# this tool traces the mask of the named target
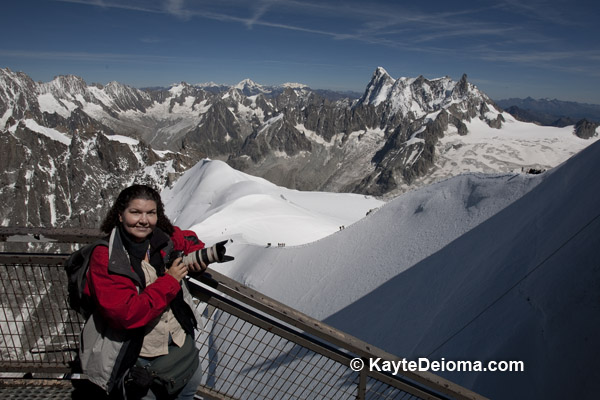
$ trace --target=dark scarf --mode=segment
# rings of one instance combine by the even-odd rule
[[[119,232],[123,245],[129,256],[132,268],[140,278],[142,288],[145,288],[145,278],[141,264],[149,252],[149,262],[157,272],[157,276],[162,276],[165,272],[165,267],[163,257],[159,251],[167,246],[169,239],[168,235],[159,228],[155,228],[153,232],[142,242],[136,242],[125,230],[122,225],[119,225]]]
[[[141,266],[141,262],[146,256],[146,254],[149,248],[149,243],[150,241],[148,237],[142,242],[138,242],[134,241],[130,235],[126,232],[122,225],[119,225],[119,232],[123,245],[129,256],[130,262],[133,269],[139,277],[143,287],[145,287],[145,277]]]
[[[165,266],[163,257],[160,251],[162,249],[166,249],[171,237],[157,227],[154,230],[143,242],[135,242],[120,224],[119,227],[119,233],[122,239],[123,245],[128,253],[130,258],[131,266],[139,277],[142,284],[141,288],[145,289],[145,276],[140,262],[145,258],[150,247],[150,254],[149,261],[156,271],[159,277],[165,275]],[[186,332],[193,335],[194,330],[197,326],[197,322],[193,313],[183,298],[183,291],[180,290],[172,301],[170,305],[175,317]]]

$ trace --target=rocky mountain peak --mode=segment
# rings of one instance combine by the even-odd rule
[[[386,70],[382,67],[378,66],[380,67],[377,67],[373,75],[373,78],[377,79],[381,79],[381,78],[386,76],[390,77],[390,76]]]
[[[242,89],[245,87],[262,87],[262,85],[260,85],[248,78],[246,78],[238,83],[238,84],[234,86],[235,88]]]
[[[39,108],[37,104],[38,85],[27,75],[21,72],[14,72],[7,68],[5,69],[0,69],[0,129],[4,128],[9,118],[16,119],[20,119],[28,112],[37,112]]]
[[[29,76],[22,72],[14,72],[8,68],[0,69],[0,89],[6,90],[11,88],[32,86],[34,83],[32,79]]]
[[[253,96],[259,94],[268,93],[272,92],[268,88],[256,83],[250,79],[244,79],[236,85],[235,84],[234,88],[242,92],[245,96]]]
[[[147,93],[132,87],[113,81],[105,86],[103,91],[107,96],[111,98],[113,103],[118,109],[123,111],[128,110],[133,110],[144,111],[146,107],[150,105],[152,101],[150,95]]]
[[[168,94],[174,98],[183,97],[195,94],[199,89],[185,82],[180,83],[171,85],[168,90]]]
[[[82,78],[72,75],[62,75],[55,77],[51,82],[39,84],[39,89],[41,93],[50,93],[56,97],[61,98],[73,98],[79,95],[86,95],[88,91],[88,86]]]
[[[387,72],[384,68],[378,67],[375,71],[363,95],[358,102],[360,104],[367,104],[377,106],[386,100],[389,92],[395,81]]]
[[[599,129],[600,123],[591,122],[586,119],[582,119],[576,123],[575,128],[575,134],[579,137],[585,139],[589,139],[593,137],[597,137],[599,134]]]
[[[401,119],[411,115],[415,118],[420,118],[432,112],[447,109],[451,114],[455,114],[458,109],[469,110],[469,118],[473,117],[480,108],[482,103],[490,103],[490,108],[494,104],[474,86],[468,82],[465,73],[457,83],[448,77],[428,79],[421,75],[415,78],[404,78],[394,79],[382,68],[377,68],[361,99],[357,103],[357,105],[369,105],[377,107],[382,106],[389,118]]]
[[[265,178],[277,184],[295,189],[352,192],[385,196],[402,190],[432,174],[441,152],[452,152],[461,146],[443,148],[440,139],[449,134],[454,138],[468,135],[475,119],[493,128],[502,128],[505,121],[502,112],[464,76],[457,82],[448,77],[433,79],[423,77],[394,79],[382,68],[377,68],[359,100],[334,99],[302,85],[263,86],[247,79],[234,86],[193,86],[183,82],[169,88],[137,89],[116,82],[86,86],[83,79],[66,75],[46,84],[33,82],[27,75],[0,68],[0,142],[10,157],[2,158],[0,201],[17,204],[23,218],[16,220],[11,212],[0,215],[4,223],[63,225],[82,222],[83,210],[101,210],[90,202],[110,198],[112,192],[134,181],[150,181],[162,188],[203,157],[223,160],[236,169]],[[580,137],[588,137],[596,132],[594,127],[585,125],[579,128]],[[43,199],[31,200],[32,189],[44,195]]]

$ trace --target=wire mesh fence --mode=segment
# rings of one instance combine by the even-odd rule
[[[385,382],[366,372],[361,389],[361,374],[350,367],[350,361],[358,355],[306,333],[303,329],[291,325],[220,293],[210,292],[210,288],[201,289],[196,286],[192,291],[200,301],[196,312],[203,326],[197,338],[203,373],[203,384],[199,391],[208,394],[217,393],[225,398],[242,399],[402,399],[447,398],[416,383],[390,377]]]
[[[20,264],[12,264],[2,263],[0,269],[0,364],[4,371],[23,371],[68,372],[76,354],[78,337],[83,322],[78,315],[67,307],[65,274],[60,265]]]
[[[219,393],[227,398],[244,399],[354,399],[358,397],[360,378],[359,373],[352,370],[348,365],[352,355],[328,347],[320,348],[309,341],[305,343],[301,336],[294,341],[295,330],[286,326],[272,327],[260,327],[255,319],[260,317],[250,313],[243,318],[233,315],[222,309],[206,314],[210,307],[202,304],[204,322],[208,325],[199,336],[197,341],[201,349],[201,364],[205,378],[200,392],[211,393]],[[370,377],[366,384],[364,399],[415,399],[422,398]],[[288,333],[283,333],[279,330],[289,329]]]
[[[203,371],[205,388],[232,398],[281,399],[304,399],[309,398],[342,399],[356,398],[358,379],[358,373],[351,371],[347,365],[321,354],[283,336],[281,332],[273,327],[259,327],[254,319],[260,317],[250,314],[244,319],[221,309],[215,309],[207,319],[206,311],[211,308],[202,304],[205,327],[198,339],[201,351],[201,364]]]

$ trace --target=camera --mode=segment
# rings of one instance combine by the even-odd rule
[[[220,263],[230,261],[234,259],[234,257],[225,254],[226,250],[225,245],[229,240],[225,240],[214,245],[208,248],[201,249],[186,255],[183,258],[183,264],[192,264],[196,261],[204,269],[211,263],[216,262]]]
[[[173,264],[175,260],[176,259],[184,256],[184,252],[180,250],[173,250],[169,255],[169,257],[165,264],[166,269],[169,269]]]
[[[182,250],[175,250],[171,252],[165,265],[167,269],[171,267],[176,258],[183,257],[182,262],[187,265],[190,265],[196,262],[204,269],[210,264],[214,262],[220,263],[230,261],[234,259],[234,257],[225,254],[226,250],[225,245],[229,240],[225,240],[210,247],[195,251],[186,255]]]

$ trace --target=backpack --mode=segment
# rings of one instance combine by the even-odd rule
[[[104,239],[100,239],[93,243],[84,246],[73,253],[71,255],[66,262],[64,268],[66,272],[67,276],[68,303],[70,308],[82,315],[87,319],[92,313],[94,308],[93,303],[90,298],[83,293],[86,284],[90,258],[92,253],[96,246],[101,245],[108,247],[109,243]]]

